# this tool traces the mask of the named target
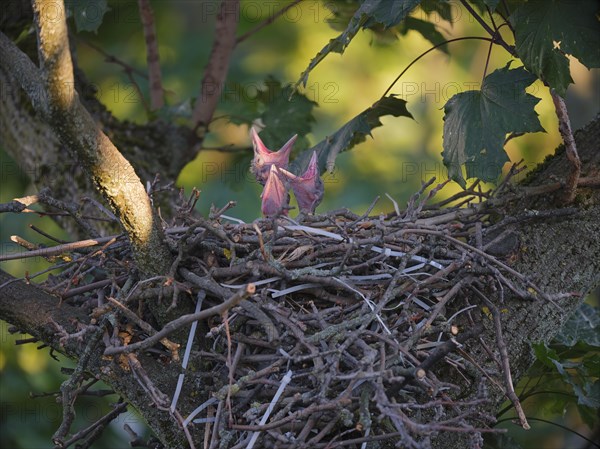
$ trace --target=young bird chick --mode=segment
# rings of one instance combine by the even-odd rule
[[[289,198],[287,180],[283,178],[275,163],[270,166],[269,174],[261,195],[262,203],[261,208],[262,214],[266,217],[274,217],[281,214],[287,215],[288,211]]]
[[[288,166],[290,152],[298,136],[295,135],[277,151],[273,152],[268,149],[262,141],[254,128],[251,128],[251,135],[254,151],[254,157],[252,161],[250,170],[255,176],[258,182],[264,186],[268,180],[270,174],[270,170],[272,166],[285,170]]]
[[[319,173],[317,162],[317,156],[315,151],[312,155],[306,171],[301,176],[297,176],[284,169],[279,170],[289,181],[297,201],[301,213],[313,214],[316,208],[322,200],[324,193],[324,186]]]

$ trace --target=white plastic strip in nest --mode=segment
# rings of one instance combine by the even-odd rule
[[[271,298],[276,298],[291,293],[303,290],[317,287],[321,287],[321,284],[313,283],[306,283],[304,284],[296,285],[283,290],[269,289],[268,290],[271,294]]]
[[[190,414],[183,422],[183,427],[186,427],[192,419],[196,416],[203,410],[209,406],[210,405],[215,404],[219,401],[216,398],[212,397],[203,403],[199,406],[193,411]]]
[[[252,283],[256,286],[259,286],[265,284],[271,283],[276,281],[281,280],[281,277],[273,277],[261,280]],[[247,283],[243,284],[229,284],[221,283],[220,285],[224,287],[235,289],[245,288],[247,285]]]
[[[279,387],[271,401],[265,413],[258,424],[261,426],[265,425],[270,415],[273,411],[275,406],[286,387],[292,378],[293,373],[290,369],[283,378],[280,383]],[[258,438],[261,432],[259,431],[254,431],[245,449],[252,449]]]
[[[338,241],[342,241],[346,239],[338,234],[324,230],[301,225],[285,225],[283,228],[294,231],[303,231],[315,235],[319,235],[331,238]],[[383,253],[388,256],[399,257],[404,257],[406,253],[399,251],[392,250],[389,248],[383,248],[376,246],[369,247],[374,251],[379,253]],[[438,269],[443,269],[442,265],[434,261],[432,261],[420,256],[412,255],[411,260],[428,264]],[[348,242],[352,242],[351,238]]]
[[[236,222],[239,224],[245,224],[245,222],[243,220],[233,217],[225,215],[221,215],[218,217],[222,218],[235,222]]]

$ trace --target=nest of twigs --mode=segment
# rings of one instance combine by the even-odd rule
[[[479,338],[484,327],[501,326],[497,308],[487,297],[493,291],[530,299],[544,294],[505,263],[511,252],[501,218],[490,221],[491,203],[482,201],[483,193],[470,190],[433,206],[424,206],[429,197],[420,192],[411,199],[407,209],[380,216],[358,216],[346,210],[310,217],[298,222],[284,218],[237,224],[220,213],[211,219],[198,219],[187,216],[166,232],[178,256],[169,277],[142,281],[131,281],[128,243],[118,239],[101,251],[77,256],[82,262],[50,279],[47,286],[72,303],[88,307],[96,319],[107,311],[115,312],[120,324],[129,326],[131,338],[107,349],[105,354],[146,351],[169,354],[171,334],[156,331],[156,323],[146,322],[149,290],[174,312],[184,296],[196,299],[196,315],[202,318],[190,348],[182,341],[183,364],[186,369],[180,383],[194,382],[200,392],[196,411],[181,414],[193,440],[202,432],[212,448],[371,448],[384,447],[390,440],[404,448],[426,448],[434,434],[447,431],[468,432],[478,442],[482,432],[489,431],[493,418],[480,413],[478,405],[488,400],[485,385],[493,377],[509,397],[515,393],[506,376],[508,362],[499,327],[495,340],[486,342],[501,364],[482,377],[468,354],[469,342]],[[476,393],[463,400],[457,396],[462,387],[440,380],[444,378],[469,383],[483,379],[469,388]],[[93,289],[73,285],[72,279],[88,273],[94,273]],[[174,398],[151,397],[158,405],[167,408],[178,400]],[[188,330],[192,320],[172,322],[167,328]],[[194,377],[198,371],[210,372],[209,376]]]

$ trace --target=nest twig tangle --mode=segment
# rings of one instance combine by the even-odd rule
[[[373,448],[394,446],[416,449],[430,447],[431,438],[441,432],[470,433],[474,448],[479,446],[483,432],[492,432],[493,418],[480,411],[491,387],[499,389],[513,402],[523,427],[528,425],[513,389],[506,347],[502,337],[502,300],[509,296],[528,301],[561,299],[541,291],[534,283],[509,266],[519,247],[501,214],[502,199],[496,194],[506,188],[505,182],[491,194],[474,187],[434,205],[427,205],[441,185],[424,194],[431,181],[412,197],[406,209],[380,216],[356,215],[346,209],[303,218],[300,222],[283,217],[246,224],[225,216],[222,209],[208,219],[193,217],[188,207],[166,231],[177,258],[168,276],[138,280],[126,241],[119,237],[103,239],[100,249],[71,246],[69,259],[61,258],[62,272],[49,278],[44,287],[71,304],[86,308],[94,320],[76,335],[57,329],[67,339],[101,328],[106,362],[126,364],[153,404],[176,418],[192,446],[210,448]],[[142,352],[183,367],[176,390],[167,394],[147,376],[137,356]],[[177,318],[158,329],[148,310],[149,302],[163,302],[172,314],[184,303],[194,303],[195,312]],[[184,384],[193,385],[197,400],[195,410],[180,410],[177,403]],[[469,353],[474,344],[487,350],[490,364],[481,367]],[[493,329],[494,340],[482,339],[483,329]],[[175,343],[177,331],[190,331],[190,335]],[[466,384],[473,393],[465,397],[458,396]]]

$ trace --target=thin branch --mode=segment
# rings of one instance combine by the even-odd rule
[[[212,118],[218,104],[228,70],[230,59],[236,43],[235,33],[237,28],[240,12],[239,0],[222,0],[216,20],[215,37],[212,49],[202,82],[200,94],[195,104],[192,119],[195,129],[208,125]]]
[[[380,99],[383,99],[390,92],[393,87],[406,72],[417,62],[422,58],[434,50],[453,42],[468,40],[480,40],[487,41],[493,43],[493,39],[484,37],[472,36],[468,36],[466,37],[462,37],[451,39],[445,41],[435,45],[419,55],[412,61],[406,67],[394,80],[388,87],[381,97]]]
[[[156,110],[162,107],[164,103],[159,56],[158,45],[154,20],[154,15],[149,0],[138,0],[138,5],[146,43],[146,52],[148,68],[148,74],[150,83],[151,109]]]
[[[254,293],[257,288],[252,284],[248,284],[245,289],[240,289],[226,301],[210,308],[196,313],[184,315],[166,324],[160,331],[144,340],[127,346],[111,347],[107,347],[103,354],[108,355],[114,355],[124,353],[128,353],[153,346],[154,344],[163,339],[168,335],[184,326],[199,320],[203,320],[211,316],[219,315],[236,306],[243,300]]]
[[[498,32],[492,29],[483,19],[473,8],[466,0],[460,0],[461,3],[469,12],[484,29],[492,38],[494,43],[498,43],[510,53],[508,54],[515,55],[515,49],[506,43]]]
[[[2,255],[0,257],[0,261],[4,261],[29,258],[34,257],[45,257],[54,256],[74,251],[78,249],[101,245],[109,242],[112,240],[117,238],[119,236],[110,236],[108,237],[103,237],[95,239],[91,239],[58,245],[52,247],[44,248],[22,253]]]
[[[304,0],[295,0],[290,3],[259,24],[254,28],[243,34],[237,38],[235,43],[236,45],[244,41],[254,34],[272,23],[278,18],[284,14],[290,9],[298,4]]]
[[[471,286],[472,291],[481,299],[486,303],[492,315],[495,329],[496,345],[500,354],[502,371],[505,387],[505,394],[512,403],[518,415],[520,423],[523,429],[529,430],[530,426],[528,422],[518,397],[515,392],[512,377],[510,365],[510,360],[505,340],[504,339],[500,312],[494,303],[488,299],[486,295],[479,291],[475,286]]]
[[[551,87],[550,92],[552,97],[559,123],[559,130],[564,142],[567,158],[571,164],[571,170],[566,181],[565,191],[562,200],[566,203],[571,203],[575,198],[578,183],[581,172],[581,161],[578,154],[576,144],[572,132],[568,112],[563,98],[554,91]]]

